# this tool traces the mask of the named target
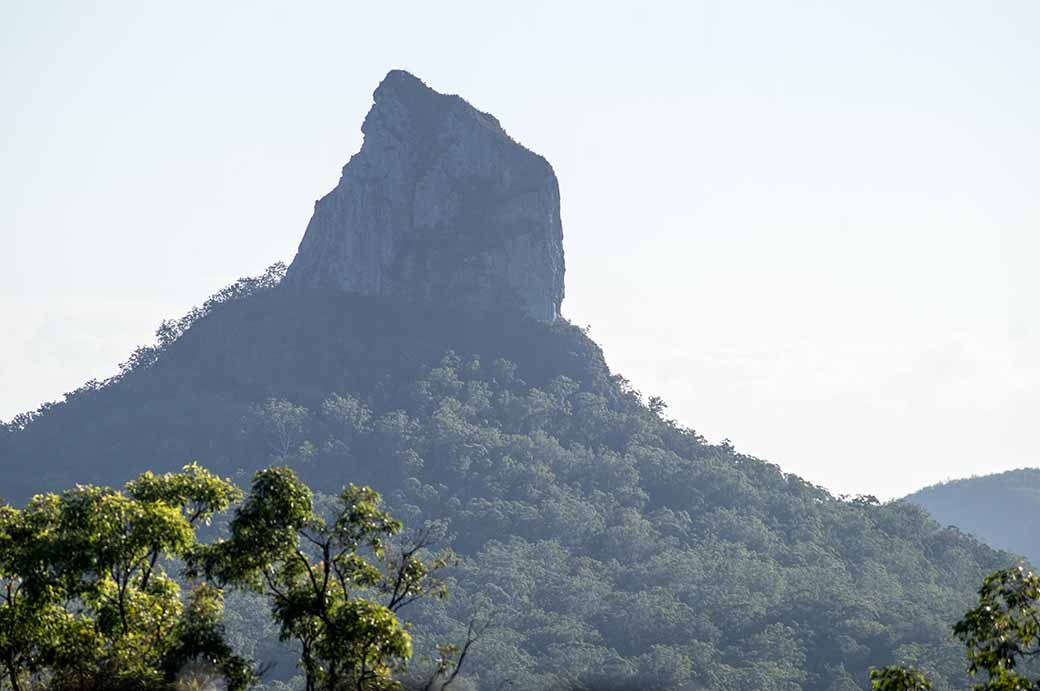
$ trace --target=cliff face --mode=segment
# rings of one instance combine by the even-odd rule
[[[364,145],[345,167],[337,187],[319,201],[283,285],[294,291],[335,291],[390,296],[467,308],[519,310],[541,321],[558,318],[564,293],[564,260],[558,183],[549,162],[510,139],[494,117],[479,111],[457,96],[439,94],[405,71],[391,71],[374,92],[374,104],[363,123]]]

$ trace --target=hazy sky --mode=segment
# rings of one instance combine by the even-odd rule
[[[0,310],[0,417],[5,419],[114,370],[134,346],[148,341],[161,318],[177,316],[232,280],[293,256],[316,199],[335,185],[341,167],[361,143],[360,125],[378,81],[393,67],[409,69],[439,91],[458,93],[498,117],[513,136],[551,161],[560,179],[568,272],[564,313],[603,345],[610,364],[645,394],[665,397],[671,415],[714,441],[723,439],[835,491],[891,497],[942,479],[1040,464],[1040,79],[1039,2],[803,0],[644,3],[554,2],[66,2],[3,0],[0,4]]]

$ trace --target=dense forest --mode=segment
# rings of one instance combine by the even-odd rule
[[[964,687],[963,649],[949,627],[972,603],[977,585],[990,573],[1018,561],[940,524],[910,502],[879,503],[871,497],[839,497],[725,444],[713,444],[668,417],[664,401],[643,396],[607,367],[600,350],[584,331],[564,321],[541,323],[512,314],[451,312],[372,297],[291,295],[278,289],[277,267],[261,278],[240,281],[182,320],[163,323],[156,346],[139,349],[113,380],[90,383],[65,399],[10,421],[0,430],[0,464],[4,499],[19,505],[34,493],[86,482],[119,485],[145,470],[172,471],[195,459],[244,487],[256,469],[288,464],[326,500],[347,483],[373,486],[405,525],[424,526],[460,556],[444,576],[449,598],[418,602],[410,613],[417,660],[428,658],[443,640],[463,640],[472,621],[489,622],[458,688],[548,689],[609,679],[658,688],[847,691],[870,688],[869,668],[898,663],[919,668],[939,690]],[[293,655],[278,645],[263,599],[236,595],[227,604],[229,637],[240,654],[277,663],[267,676],[270,689],[294,683]]]
[[[989,544],[1024,556],[1034,564],[1040,563],[1040,532],[1037,528],[1040,514],[1040,468],[1023,468],[996,474],[956,480],[931,486],[909,495],[906,500],[921,506],[943,525],[953,525]]]

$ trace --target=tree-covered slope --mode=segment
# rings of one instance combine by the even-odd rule
[[[941,524],[954,526],[997,548],[1023,555],[1033,564],[1040,564],[1040,468],[1023,468],[996,474],[951,481],[927,487],[908,496],[906,500],[924,508]]]
[[[948,627],[965,611],[982,576],[1015,560],[935,522],[913,504],[839,499],[775,466],[706,440],[663,416],[660,404],[648,408],[624,380],[610,373],[597,346],[580,330],[564,322],[545,324],[510,315],[462,314],[368,298],[290,296],[273,287],[276,277],[226,294],[191,319],[163,326],[158,349],[139,351],[122,376],[7,424],[0,435],[0,471],[7,500],[21,501],[31,492],[81,482],[119,483],[145,469],[169,470],[196,459],[215,471],[245,480],[252,469],[272,463],[291,463],[311,485],[333,491],[346,482],[370,484],[385,495],[393,512],[411,525],[440,520],[462,559],[452,575],[452,598],[414,610],[419,641],[461,639],[471,618],[491,618],[494,623],[469,662],[469,683],[480,688],[555,688],[582,677],[642,678],[665,688],[850,690],[868,688],[868,667],[904,661],[926,670],[941,690],[960,677],[963,656]]]

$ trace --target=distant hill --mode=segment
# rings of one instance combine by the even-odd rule
[[[1023,468],[996,474],[950,481],[925,488],[908,496],[906,500],[921,506],[943,525],[951,525],[995,547],[1025,556],[1033,565],[1040,565],[1040,468]]]

